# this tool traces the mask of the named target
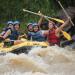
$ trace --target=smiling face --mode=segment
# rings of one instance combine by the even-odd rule
[[[53,29],[54,27],[54,22],[50,21],[49,22],[48,27],[50,28],[48,29]]]
[[[33,28],[34,32],[36,32],[40,29],[39,28],[38,26],[34,26]]]
[[[21,29],[20,28],[20,25],[18,24],[17,24],[13,27],[17,30]]]
[[[29,31],[32,31],[33,29],[32,25],[29,25],[28,28]]]

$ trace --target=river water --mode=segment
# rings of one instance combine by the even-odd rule
[[[61,48],[56,46],[52,46],[52,47],[43,48],[37,47],[33,48],[28,54],[22,54],[24,53],[17,55],[18,54],[8,53],[7,54],[3,56],[2,54],[0,57],[0,75],[75,75],[75,51],[70,49],[71,48]]]

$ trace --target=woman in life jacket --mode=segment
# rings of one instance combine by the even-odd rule
[[[14,30],[11,35],[10,38],[11,36],[11,40],[10,40],[12,44],[12,45],[16,45],[21,43],[25,41],[21,41],[20,38],[21,38],[20,33],[20,22],[19,21],[15,21],[14,24]]]
[[[14,28],[13,29],[13,25],[14,25],[12,21],[8,21],[7,23],[7,27],[5,28],[4,29],[0,35],[0,42],[1,42],[7,38],[8,38],[9,34],[10,36]]]
[[[63,28],[69,23],[69,18],[66,22],[65,20],[65,24],[64,22],[60,27],[57,28],[54,22],[53,21],[49,21],[49,22],[48,26],[49,30],[45,32],[45,35],[47,35],[48,41],[51,46],[57,45],[60,46],[60,33]]]
[[[12,43],[12,45],[18,44],[22,42],[22,41],[19,40],[20,32],[19,33],[20,26],[20,22],[18,21],[14,21],[14,29],[11,35],[10,36],[10,40]]]
[[[20,33],[19,32],[20,26],[20,22],[18,21],[14,21],[14,28],[11,35],[9,36],[10,40],[18,40],[19,35]]]
[[[11,46],[15,44],[19,44],[20,42],[19,40],[18,42],[19,32],[20,26],[20,22],[19,21],[15,21],[13,24],[13,26],[14,24],[13,29],[11,33],[7,38],[10,40],[8,41],[7,39],[4,43],[4,47]]]
[[[39,42],[45,41],[45,36],[43,36],[43,32],[45,31],[40,30],[40,28],[38,24],[37,23],[33,23],[33,32],[32,32],[29,34],[31,39],[31,40],[36,41],[41,41]]]

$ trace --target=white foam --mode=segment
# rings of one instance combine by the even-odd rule
[[[74,50],[72,53],[72,51],[68,51],[68,49],[57,47],[59,46],[51,46],[53,47],[42,48],[38,47],[32,48],[32,50],[28,53],[30,54],[24,54],[24,53],[17,55],[12,53],[8,53],[4,56],[1,55],[0,58],[0,75],[71,75],[75,74],[75,54]]]

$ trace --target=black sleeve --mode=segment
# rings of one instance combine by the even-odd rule
[[[4,38],[0,37],[0,42],[4,41]]]

